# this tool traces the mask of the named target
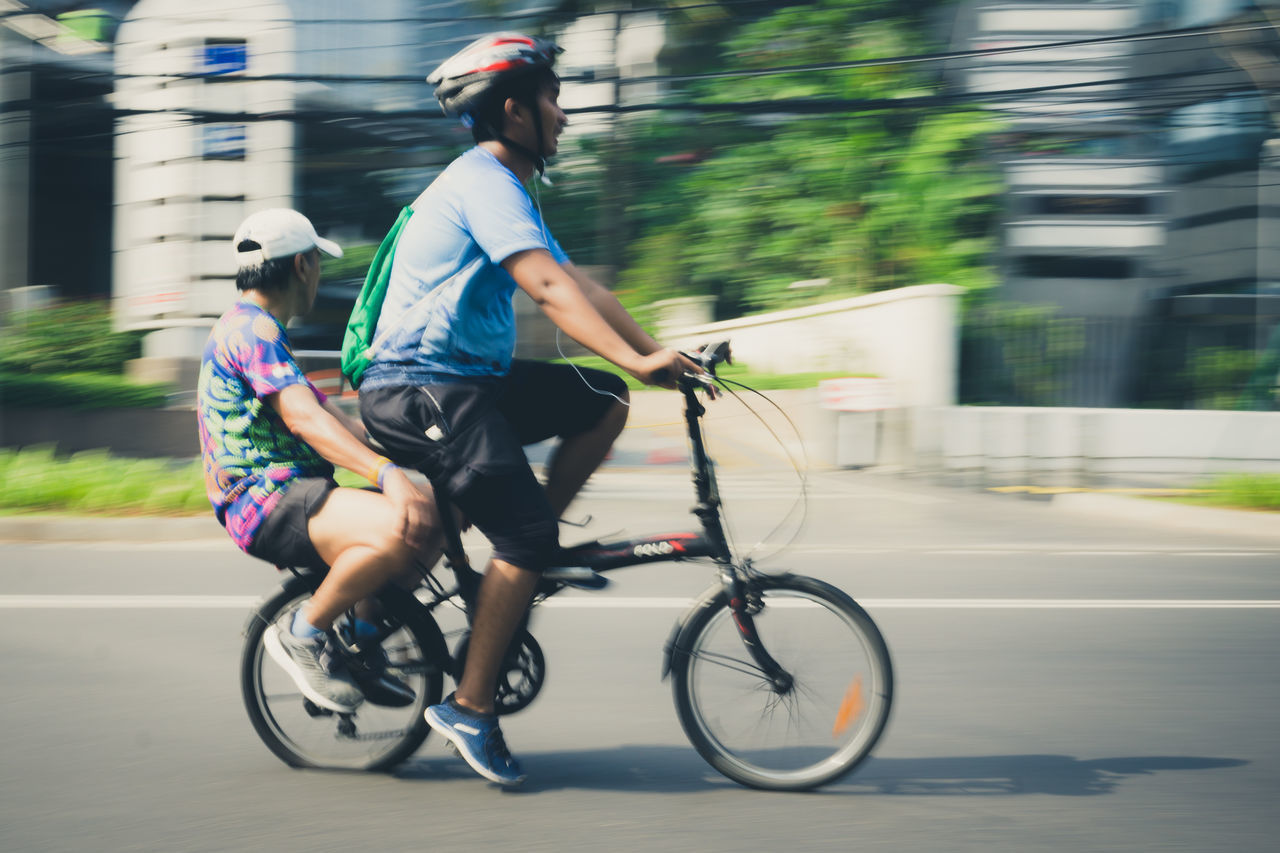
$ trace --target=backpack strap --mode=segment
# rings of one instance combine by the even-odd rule
[[[364,284],[356,301],[345,330],[341,353],[341,368],[354,388],[358,388],[362,375],[374,357],[374,337],[389,283],[396,249],[402,232],[414,212],[410,205],[402,209],[397,219],[379,246],[371,262]]]

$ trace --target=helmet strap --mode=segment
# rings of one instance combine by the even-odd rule
[[[527,147],[515,141],[504,135],[500,135],[496,138],[501,143],[527,159],[533,164],[540,175],[544,173],[546,164],[545,158],[537,154]],[[539,148],[543,147],[539,144]]]
[[[504,134],[498,132],[497,140],[507,147],[522,155],[532,163],[539,175],[545,177],[546,159],[545,152],[544,129],[541,112],[536,102],[529,107],[532,111],[537,142],[537,152],[533,151],[528,147],[514,141]]]

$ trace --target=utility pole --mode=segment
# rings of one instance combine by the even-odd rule
[[[8,291],[29,285],[30,136],[31,56],[32,42],[0,26],[0,290]]]
[[[613,23],[610,53],[612,62],[611,77],[611,102],[615,109],[610,121],[609,138],[605,154],[604,210],[603,225],[604,260],[613,272],[611,286],[615,283],[624,261],[627,237],[626,214],[630,192],[629,177],[626,160],[627,154],[626,136],[621,112],[616,111],[622,102],[621,75],[619,48],[624,21],[623,11],[620,6],[613,13]]]

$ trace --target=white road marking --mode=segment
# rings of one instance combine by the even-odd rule
[[[860,599],[859,603],[868,609],[946,609],[969,610],[996,609],[1030,610],[1039,609],[1280,609],[1280,600],[1250,599],[972,599],[885,598],[881,599]],[[263,599],[256,596],[230,595],[47,595],[0,595],[0,609],[252,609]],[[677,597],[616,597],[605,595],[573,595],[552,598],[539,606],[560,609],[682,609],[690,606],[693,600]],[[772,606],[810,606],[806,601],[775,601]]]
[[[256,596],[228,595],[81,595],[74,594],[57,595],[0,595],[0,609],[246,609],[253,608],[262,598]]]

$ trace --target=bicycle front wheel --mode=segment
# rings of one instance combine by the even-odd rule
[[[673,691],[680,722],[694,747],[715,769],[742,785],[771,790],[808,790],[844,776],[867,756],[886,726],[892,698],[892,669],[886,645],[874,622],[853,599],[829,584],[804,576],[780,575],[755,578],[746,583],[747,603],[762,649],[781,666],[782,677],[767,675],[745,645],[724,590],[715,590],[702,601],[678,636],[672,655]]]
[[[241,662],[241,683],[244,703],[252,724],[266,746],[284,762],[295,767],[384,771],[410,756],[424,741],[430,730],[423,716],[426,706],[440,702],[447,654],[438,626],[410,594],[391,589],[378,594],[390,632],[381,645],[387,659],[386,672],[406,684],[414,693],[413,701],[402,707],[379,706],[367,700],[351,714],[340,714],[319,707],[306,698],[291,679],[268,654],[262,641],[267,628],[285,621],[313,592],[315,581],[309,578],[292,578],[253,614],[247,627]]]

